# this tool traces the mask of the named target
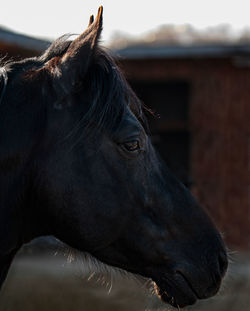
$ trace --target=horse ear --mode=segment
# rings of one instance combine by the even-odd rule
[[[91,15],[88,28],[71,43],[66,52],[61,58],[57,65],[59,71],[57,71],[57,76],[62,84],[63,89],[70,91],[71,89],[86,73],[97,46],[100,35],[102,30],[103,18],[103,7],[100,5],[96,19]]]
[[[88,28],[94,21],[94,17],[95,16],[91,15],[89,21]]]
[[[103,8],[101,5],[98,10],[98,13],[95,21],[93,15],[90,16],[89,24],[87,30],[85,31],[71,43],[66,53],[63,57],[62,59],[62,63],[73,65],[75,62],[82,61],[81,56],[85,57],[89,55],[96,46],[102,30],[103,18]]]

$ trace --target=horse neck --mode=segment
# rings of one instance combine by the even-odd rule
[[[24,228],[28,229],[32,226],[27,225],[30,220],[35,228],[36,224],[32,220],[29,214],[28,207],[31,211],[32,201],[35,195],[32,191],[34,188],[34,155],[37,144],[39,141],[38,127],[37,123],[39,119],[39,110],[34,107],[32,111],[25,103],[20,108],[14,103],[9,102],[0,107],[0,218],[2,225],[0,225],[0,254],[3,248],[16,246],[33,238],[35,234],[28,232],[24,233]],[[1,242],[5,239],[6,243]]]

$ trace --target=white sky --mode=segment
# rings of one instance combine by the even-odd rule
[[[250,0],[145,0],[69,0],[65,1],[61,0],[0,0],[0,24],[14,30],[31,35],[53,39],[65,33],[81,33],[87,26],[89,17],[92,13],[96,15],[99,4],[104,6],[104,29],[102,38],[104,42],[110,38],[115,31],[120,31],[132,35],[140,35],[163,24],[180,24],[189,23],[198,28],[226,23],[231,24],[236,30],[250,25]]]

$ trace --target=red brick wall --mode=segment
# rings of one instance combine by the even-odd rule
[[[209,211],[221,231],[232,248],[248,248],[250,233],[250,136],[250,68],[236,67],[232,59],[198,59],[194,60],[176,59],[167,59],[149,60],[122,60],[121,65],[129,79],[143,81],[185,79],[191,83],[190,122],[189,127],[192,139],[191,152],[191,173],[194,184],[193,191],[200,201]]]

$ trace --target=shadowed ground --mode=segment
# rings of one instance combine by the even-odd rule
[[[160,302],[159,299],[150,293],[150,286],[148,282],[139,281],[130,277],[112,273],[111,275],[106,273],[105,277],[97,272],[93,274],[90,267],[81,260],[73,258],[67,250],[65,256],[60,251],[60,255],[48,254],[39,255],[29,254],[20,254],[16,259],[12,267],[8,278],[0,295],[0,311],[55,311],[53,310],[61,311],[100,311],[113,311],[168,310],[172,310],[172,308]],[[221,292],[216,298],[200,302],[194,307],[185,308],[185,310],[206,311],[229,311],[250,310],[250,254],[241,255],[235,256],[235,263],[231,265],[229,274]]]

